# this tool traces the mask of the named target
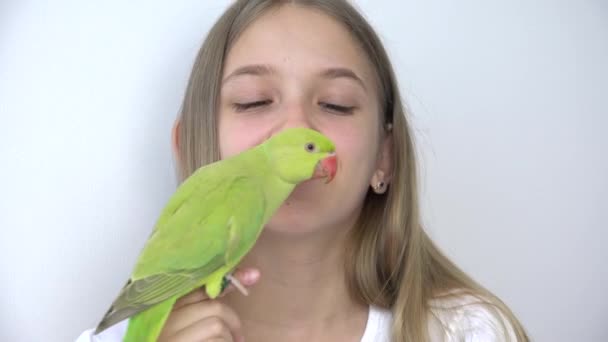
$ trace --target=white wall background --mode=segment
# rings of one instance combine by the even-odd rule
[[[433,237],[462,267],[504,299],[520,317],[535,341],[608,341],[608,248],[608,198],[608,4],[603,0],[571,1],[442,1],[436,0],[414,1],[357,1],[387,44],[413,112],[421,153],[425,220]],[[169,130],[178,110],[193,59],[206,32],[229,1],[129,1],[0,1],[0,341],[70,341],[85,329],[94,326],[124,282],[153,223],[175,185]]]

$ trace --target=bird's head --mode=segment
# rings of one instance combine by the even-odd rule
[[[332,141],[328,138],[315,130],[304,128],[290,128],[274,135],[266,141],[263,145],[271,164],[272,169],[278,177],[287,182],[293,184],[297,184],[304,181],[315,178],[325,178],[327,183],[333,179],[337,171],[337,157],[335,153],[335,147]]]

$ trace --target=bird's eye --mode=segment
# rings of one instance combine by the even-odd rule
[[[314,143],[307,143],[305,146],[306,151],[309,152],[314,152],[316,151],[316,147]]]

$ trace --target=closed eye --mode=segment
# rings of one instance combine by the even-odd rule
[[[344,115],[347,114],[352,114],[355,108],[354,106],[345,106],[334,104],[321,102],[319,105],[326,110],[336,113]]]
[[[273,100],[259,100],[261,101],[257,101],[245,103],[233,103],[232,106],[233,107],[235,111],[240,112],[245,111],[250,109],[254,109],[260,107],[271,104]]]

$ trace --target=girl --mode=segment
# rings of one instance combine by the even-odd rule
[[[235,276],[247,286],[255,284],[248,298],[230,290],[216,300],[207,299],[202,290],[194,291],[177,302],[161,333],[159,341],[244,341],[309,341],[528,341],[527,334],[507,306],[465,274],[440,252],[421,228],[414,143],[392,68],[381,42],[364,18],[345,0],[243,0],[234,2],[212,28],[196,59],[181,112],[173,130],[174,151],[180,167],[180,178],[184,179],[199,167],[254,146],[287,127],[308,127],[319,131],[335,141],[339,163],[336,178],[328,186],[315,180],[300,184],[270,221],[253,249],[243,261]],[[127,328],[125,320],[94,337],[89,330],[78,341],[119,341]]]

